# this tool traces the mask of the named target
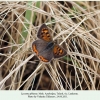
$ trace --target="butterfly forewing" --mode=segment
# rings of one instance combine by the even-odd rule
[[[52,40],[52,36],[51,38],[50,31],[49,32],[48,27],[44,24],[43,23],[38,31],[37,37],[47,42],[53,41]]]
[[[53,52],[54,58],[59,58],[65,56],[67,53],[62,47],[56,44],[55,44],[53,48]]]

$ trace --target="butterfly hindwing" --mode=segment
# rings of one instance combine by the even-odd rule
[[[38,31],[37,36],[38,38],[43,40],[47,42],[53,41],[52,40],[52,36],[51,38],[50,32],[48,28],[45,24],[42,24]]]
[[[55,44],[53,48],[53,52],[54,58],[59,58],[65,56],[67,53],[62,47],[56,44]]]
[[[32,45],[32,49],[36,54],[39,58],[41,60],[44,62],[49,62],[53,57],[53,48],[52,47],[48,49],[49,48],[46,49],[47,46],[48,48],[48,42],[46,42],[42,40],[37,40],[33,42]]]
[[[42,40],[37,40],[33,42],[32,45],[32,49],[37,55],[44,50],[44,48],[49,44]]]
[[[51,48],[49,49],[44,51],[39,54],[39,58],[44,62],[49,62],[53,57],[53,48]]]

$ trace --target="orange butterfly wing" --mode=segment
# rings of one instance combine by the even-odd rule
[[[52,40],[52,38],[49,31],[47,26],[44,24],[43,23],[38,31],[37,37],[47,42],[53,41]]]
[[[65,56],[67,53],[62,47],[56,44],[55,43],[53,50],[54,58],[59,58]]]

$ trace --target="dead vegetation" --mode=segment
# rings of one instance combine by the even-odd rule
[[[0,2],[0,89],[11,90],[65,90],[100,90],[100,38],[99,34],[100,28],[100,1],[91,2],[87,1],[82,2],[82,1],[73,2],[73,1],[50,2],[50,1],[24,2]],[[58,59],[54,59],[49,63],[46,64],[40,61],[34,54],[31,49],[32,42],[37,39],[37,33],[38,29],[42,23],[45,23],[51,31],[52,36],[54,41],[62,46],[67,51],[67,55],[65,57]]]

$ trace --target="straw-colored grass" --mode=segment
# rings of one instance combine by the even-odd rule
[[[100,1],[91,2],[87,1],[82,2],[82,1],[73,2],[73,1],[50,2],[50,1],[36,1],[30,2],[32,1],[22,2],[12,2],[0,2],[0,89],[7,90],[63,90],[99,90],[100,88],[100,32]],[[58,59],[54,59],[48,63],[44,63],[38,59],[34,52],[31,51],[32,42],[37,39],[37,32],[39,28],[44,22],[50,30],[53,39],[56,43],[60,45],[67,51],[67,55],[63,57]]]

